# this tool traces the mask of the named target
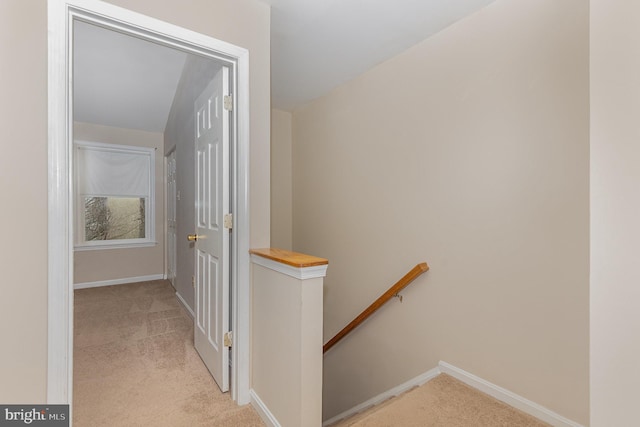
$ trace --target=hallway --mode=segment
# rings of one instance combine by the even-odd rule
[[[193,346],[193,322],[176,297],[173,289],[167,280],[75,290],[73,423],[78,427],[119,426],[264,426],[251,406],[239,407],[231,399],[229,394],[220,392]]]

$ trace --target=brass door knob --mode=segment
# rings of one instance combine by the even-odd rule
[[[196,234],[188,234],[187,239],[188,241],[193,242],[197,241],[198,239],[198,235]]]

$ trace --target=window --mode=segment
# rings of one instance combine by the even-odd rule
[[[76,141],[75,146],[75,194],[76,212],[75,247],[80,250],[144,246],[155,244],[154,227],[154,178],[155,150],[151,148]]]

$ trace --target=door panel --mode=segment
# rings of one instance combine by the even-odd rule
[[[228,68],[223,67],[195,102],[196,122],[196,198],[195,203],[197,239],[195,243],[196,261],[196,323],[194,330],[195,347],[223,393],[229,389],[229,350],[224,345],[224,334],[229,331],[229,230],[223,226],[224,215],[229,212],[229,113],[223,106],[223,95],[228,93],[229,79]]]

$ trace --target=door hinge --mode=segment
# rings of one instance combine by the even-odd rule
[[[232,331],[231,331],[224,333],[224,337],[223,339],[225,348],[226,347],[232,347],[233,343],[233,336]]]
[[[225,95],[223,98],[223,103],[224,109],[228,111],[232,111],[233,109],[233,97],[230,95]]]
[[[231,230],[233,227],[233,215],[230,213],[224,215],[224,227]]]

